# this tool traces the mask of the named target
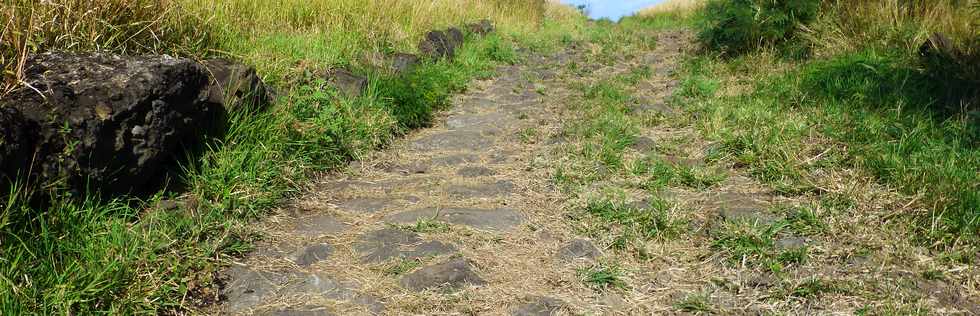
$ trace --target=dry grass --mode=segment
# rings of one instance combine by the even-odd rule
[[[872,1],[836,0],[828,5],[830,12],[823,14],[805,33],[815,47],[814,53],[818,56],[829,56],[840,53],[852,52],[857,49],[868,47],[885,47],[891,49],[898,48],[907,54],[915,54],[920,46],[933,32],[940,32],[952,39],[957,46],[966,53],[973,55],[980,54],[980,45],[977,41],[980,36],[980,4],[975,1],[940,0],[918,1],[892,0]]]
[[[665,13],[680,13],[684,15],[688,15],[692,14],[702,7],[705,3],[705,0],[669,0],[647,8],[640,11],[638,15],[641,16],[648,16]]]
[[[254,52],[256,39],[272,36],[304,36],[303,46],[314,46],[341,51],[343,55],[355,55],[365,50],[396,49],[411,51],[419,38],[428,30],[488,18],[493,19],[500,28],[515,32],[523,32],[539,23],[543,15],[545,1],[505,0],[467,1],[461,0],[420,1],[416,0],[315,0],[311,1],[289,0],[261,1],[231,0],[209,1],[175,0],[77,0],[55,1],[14,0],[5,2],[0,10],[0,62],[7,87],[20,80],[19,70],[26,56],[31,53],[50,50],[97,50],[131,54],[150,53],[164,53],[185,56],[228,55],[243,57],[254,63],[264,62],[258,55],[284,56],[294,53],[289,45],[260,45],[261,52]],[[338,62],[341,58],[335,58],[327,61]]]

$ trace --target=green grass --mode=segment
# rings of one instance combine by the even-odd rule
[[[412,232],[419,233],[442,233],[450,231],[451,229],[450,225],[444,222],[438,221],[433,219],[429,219],[419,218],[414,225],[406,226],[402,228]]]
[[[176,194],[165,192],[148,201],[112,200],[104,201],[95,196],[59,196],[41,211],[15,200],[3,206],[0,227],[0,308],[3,314],[167,313],[192,310],[198,293],[214,293],[212,276],[230,256],[242,255],[259,236],[252,235],[246,223],[261,218],[273,206],[292,194],[311,172],[331,169],[381,146],[411,128],[426,126],[434,113],[448,105],[448,96],[461,90],[469,79],[491,75],[494,65],[514,61],[516,55],[508,41],[496,35],[468,42],[454,61],[423,64],[414,73],[398,77],[368,72],[371,84],[364,96],[352,99],[339,98],[319,80],[299,81],[285,86],[284,96],[263,113],[235,113],[224,136],[211,142],[202,155],[184,166],[185,199],[194,205],[173,210],[153,210],[155,200]],[[431,230],[430,224],[419,229]]]
[[[708,295],[701,293],[695,294],[688,295],[677,301],[674,305],[675,308],[683,312],[695,314],[711,314],[714,310],[710,302]]]
[[[402,259],[391,264],[384,269],[384,274],[391,276],[399,276],[411,271],[421,266],[423,261],[415,259]]]
[[[649,200],[649,207],[641,208],[627,204],[604,200],[590,202],[586,207],[587,212],[609,228],[617,226],[625,230],[624,234],[641,238],[645,240],[650,239],[669,238],[677,235],[681,226],[681,222],[670,217],[667,212],[670,207],[669,203],[660,199]]]
[[[624,272],[619,266],[612,264],[600,263],[590,267],[578,269],[577,271],[584,283],[585,283],[597,291],[601,291],[609,289],[625,289],[627,286],[626,282],[623,278],[624,276]]]
[[[702,118],[698,123],[707,136],[724,144],[723,149],[740,164],[749,167],[752,175],[786,194],[801,194],[815,191],[811,176],[819,169],[856,167],[866,170],[880,182],[897,187],[906,194],[923,196],[920,203],[931,211],[917,217],[916,227],[930,240],[939,240],[949,245],[975,243],[980,221],[980,187],[976,180],[980,171],[980,151],[976,150],[977,132],[966,117],[946,117],[931,109],[930,87],[928,81],[903,67],[900,59],[870,52],[864,52],[804,64],[779,73],[749,71],[757,81],[747,92],[732,96],[720,96],[703,90],[718,83],[703,83],[723,74],[755,68],[750,65],[773,61],[755,56],[727,61],[706,57],[697,57],[687,64],[686,98],[691,104],[691,110]],[[843,146],[815,148],[812,142],[814,132]]]
[[[980,131],[976,109],[975,68],[966,65],[954,71],[945,66],[937,68],[934,60],[922,60],[917,49],[929,35],[936,31],[948,35],[959,52],[952,62],[962,62],[976,57],[976,17],[980,10],[956,1],[915,2],[889,1],[829,4],[814,17],[807,13],[808,34],[787,33],[792,42],[813,49],[814,57],[791,61],[780,58],[795,50],[772,40],[778,50],[735,49],[742,56],[719,58],[729,48],[745,47],[724,44],[755,33],[730,34],[731,29],[717,28],[728,17],[745,22],[745,27],[763,29],[771,21],[754,19],[761,16],[774,18],[779,15],[743,15],[735,11],[751,1],[726,4],[714,1],[699,18],[702,38],[713,44],[686,63],[679,95],[705,136],[722,144],[723,155],[748,168],[752,175],[785,195],[832,194],[817,187],[821,171],[856,169],[882,184],[914,197],[915,206],[928,211],[904,213],[914,233],[908,234],[919,242],[955,252],[975,250],[980,240],[980,162]],[[936,69],[955,72],[941,75]]]
[[[712,248],[726,253],[729,263],[736,266],[745,265],[752,267],[760,267],[774,273],[779,273],[788,267],[805,263],[809,257],[809,248],[805,246],[796,248],[778,249],[775,244],[778,239],[791,233],[788,229],[790,225],[783,220],[772,224],[752,223],[737,221],[720,223],[720,227],[711,230]]]
[[[635,163],[632,168],[632,173],[637,176],[646,176],[647,178],[645,185],[648,190],[655,192],[664,187],[671,185],[682,186],[700,190],[707,189],[716,185],[727,179],[727,174],[719,168],[713,167],[706,165],[689,165],[678,163],[672,163],[660,158],[653,157],[649,157]]]
[[[831,280],[827,280],[818,278],[809,278],[797,284],[789,286],[785,294],[790,297],[801,299],[814,299],[827,294],[846,292],[846,289],[841,285]]]

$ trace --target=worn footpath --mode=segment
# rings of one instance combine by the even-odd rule
[[[565,108],[563,102],[582,94],[565,82],[570,80],[562,70],[582,54],[570,47],[550,56],[530,56],[520,65],[501,67],[495,79],[475,83],[468,93],[455,99],[455,106],[431,128],[418,131],[386,150],[354,164],[343,174],[326,175],[312,190],[255,228],[267,236],[255,251],[230,268],[223,295],[226,300],[215,313],[290,315],[371,314],[491,314],[548,315],[553,313],[625,310],[623,298],[596,292],[581,283],[577,269],[599,258],[603,252],[591,241],[577,237],[563,210],[563,196],[552,183],[547,160],[561,139],[535,139],[561,129]],[[678,47],[671,45],[637,62],[656,61],[665,76],[674,65]],[[662,86],[664,98],[670,86]]]

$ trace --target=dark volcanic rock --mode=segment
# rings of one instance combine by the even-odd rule
[[[486,209],[468,208],[450,207],[448,208],[426,208],[408,211],[389,215],[382,219],[386,222],[396,224],[410,224],[417,223],[420,219],[425,220],[435,220],[460,225],[464,225],[479,229],[504,232],[514,230],[524,221],[524,217],[520,211],[508,208]]]
[[[256,72],[254,67],[249,66],[224,59],[212,59],[204,61],[204,65],[211,76],[209,92],[209,101],[223,106],[228,113],[232,112],[242,106],[253,109],[258,109],[270,102],[270,93]]]
[[[25,69],[25,85],[0,101],[0,107],[16,109],[20,114],[5,109],[2,116],[4,141],[19,142],[15,144],[3,143],[2,168],[21,170],[32,161],[33,182],[47,185],[64,181],[70,188],[81,189],[87,185],[105,193],[144,192],[162,183],[165,173],[175,163],[174,158],[184,156],[179,150],[184,146],[194,147],[223,114],[221,106],[209,102],[209,77],[204,68],[194,61],[163,56],[145,57],[126,57],[104,54],[48,53],[34,56],[27,61]],[[37,129],[26,135],[9,132],[11,128]],[[24,161],[24,151],[30,149],[30,161]],[[4,170],[8,175],[15,170]]]
[[[455,50],[456,46],[452,44],[453,41],[447,33],[443,31],[429,31],[419,45],[419,50],[422,55],[430,59],[438,60],[439,59],[452,59],[455,55]]]
[[[367,78],[353,73],[345,69],[332,69],[325,74],[324,79],[330,84],[347,97],[359,97],[367,87],[368,82]]]
[[[391,66],[395,73],[405,73],[413,71],[418,64],[419,60],[418,56],[412,54],[404,53],[395,53],[391,58]]]
[[[469,32],[479,35],[486,35],[495,31],[495,29],[491,21],[486,19],[481,20],[475,23],[469,24],[466,27]]]
[[[595,259],[601,256],[601,252],[591,241],[580,239],[576,239],[560,249],[556,255],[559,260],[569,262],[579,259],[589,259],[587,260]]]
[[[395,228],[387,228],[376,231],[361,236],[354,245],[354,248],[357,252],[365,254],[361,257],[362,262],[379,262],[386,261],[393,258],[399,258],[411,260],[451,253],[457,251],[454,246],[437,241],[433,241],[423,242],[418,234]]]
[[[36,140],[35,136],[38,132],[38,127],[36,123],[26,120],[22,114],[16,109],[12,107],[0,107],[0,185],[15,180],[19,173],[23,173],[27,172]]]
[[[420,291],[441,288],[454,290],[459,289],[467,285],[474,285],[478,286],[487,284],[484,280],[472,270],[471,265],[467,260],[460,258],[451,260],[447,262],[422,268],[404,277],[401,281],[402,286],[414,291]]]
[[[295,257],[294,261],[297,265],[305,267],[326,259],[332,254],[333,248],[327,244],[315,244],[307,247],[300,251]]]
[[[521,306],[517,309],[513,311],[511,315],[516,316],[545,316],[557,314],[566,304],[562,301],[554,298],[534,296],[528,298],[529,302]]]
[[[448,38],[452,47],[457,48],[462,45],[465,39],[464,33],[459,29],[454,27],[450,27],[445,31]]]

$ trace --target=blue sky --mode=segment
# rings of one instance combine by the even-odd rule
[[[617,22],[621,17],[630,15],[643,8],[655,4],[665,1],[666,0],[562,0],[560,2],[576,6],[583,4],[587,5],[587,10],[589,11],[590,17],[595,19],[602,18],[609,18]]]

